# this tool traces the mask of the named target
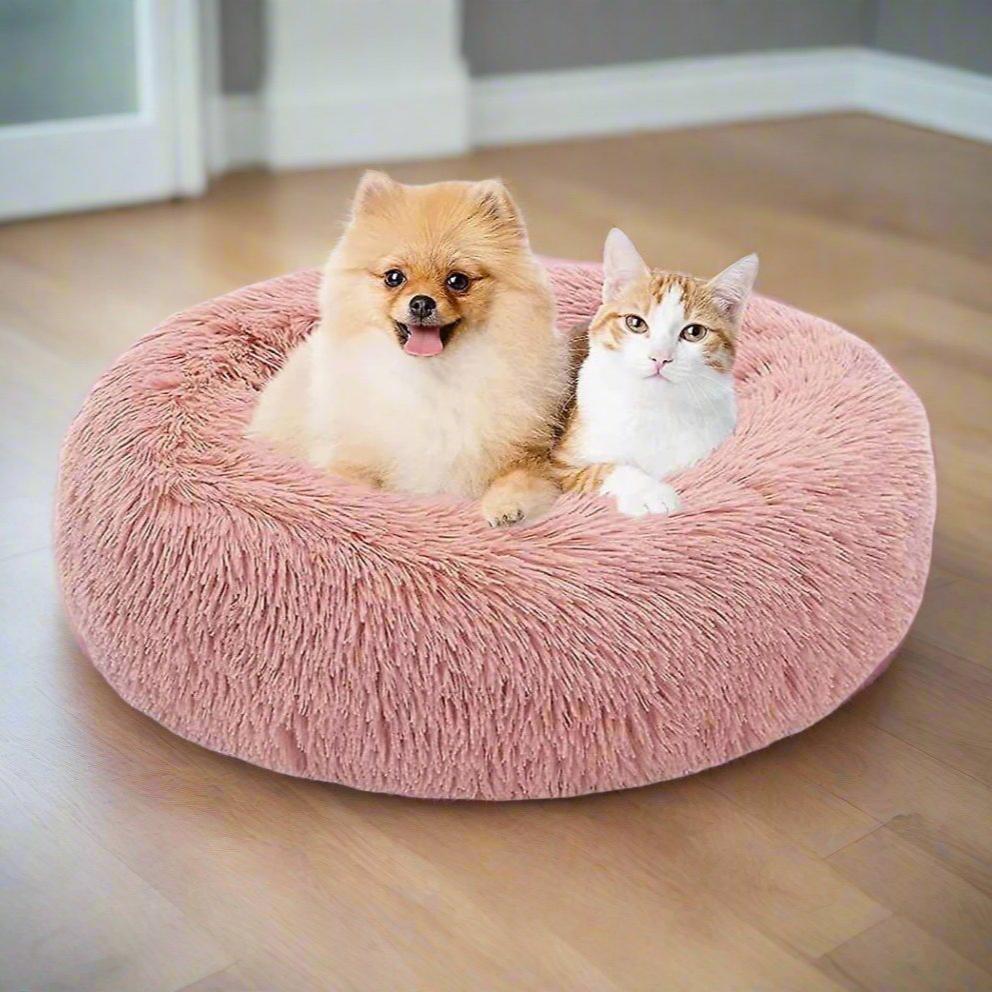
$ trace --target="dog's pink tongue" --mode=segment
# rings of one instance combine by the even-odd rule
[[[408,325],[409,336],[404,345],[404,350],[407,354],[424,357],[436,355],[442,351],[443,347],[439,327],[428,326]]]

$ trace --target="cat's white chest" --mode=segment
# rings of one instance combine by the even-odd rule
[[[582,459],[588,463],[607,462],[634,465],[654,478],[662,479],[699,461],[711,452],[733,432],[736,420],[736,406],[731,376],[716,377],[704,384],[694,383],[692,387],[656,380],[616,382],[588,367],[582,370],[578,386],[578,400],[581,413],[579,443]]]

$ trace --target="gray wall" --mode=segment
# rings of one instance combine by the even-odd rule
[[[473,75],[479,75],[644,61],[664,58],[803,47],[862,44],[873,13],[862,0],[611,0],[464,0],[463,45]]]
[[[992,75],[992,0],[875,0],[871,44],[881,49]]]
[[[265,8],[264,0],[219,0],[219,26],[221,41],[221,91],[228,94],[251,93],[259,90],[264,80],[264,58],[266,35]]]
[[[866,45],[992,75],[992,0],[464,0],[463,48],[473,76],[724,53],[839,45]],[[220,0],[222,51],[222,88],[225,93],[256,92],[264,80],[265,14],[267,0]]]

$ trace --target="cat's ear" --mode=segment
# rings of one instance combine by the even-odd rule
[[[753,253],[738,260],[711,279],[707,285],[715,303],[732,322],[738,322],[742,316],[756,279],[759,266],[758,256]]]
[[[355,216],[381,203],[390,196],[399,188],[399,184],[384,172],[373,170],[367,170],[362,176],[357,187],[352,206],[352,214]]]
[[[629,237],[618,228],[612,228],[608,235],[604,247],[603,270],[603,303],[607,302],[615,298],[631,283],[649,275],[649,270]]]

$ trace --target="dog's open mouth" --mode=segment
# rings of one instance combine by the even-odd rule
[[[443,349],[450,339],[452,333],[460,321],[456,320],[446,325],[428,325],[406,324],[394,321],[396,333],[405,353],[420,357],[429,357],[439,354]]]

